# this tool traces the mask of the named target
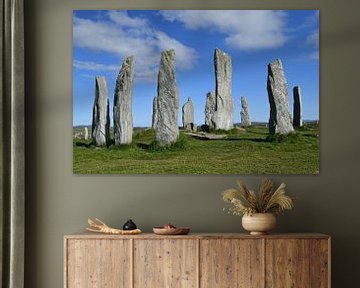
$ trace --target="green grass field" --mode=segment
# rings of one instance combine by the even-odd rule
[[[180,140],[173,147],[161,148],[154,144],[154,131],[150,129],[138,129],[134,130],[133,144],[119,147],[114,146],[97,148],[92,145],[90,140],[73,139],[73,173],[78,174],[315,174],[319,173],[320,154],[319,147],[319,126],[315,124],[309,124],[296,131],[295,135],[282,138],[268,139],[268,129],[263,126],[252,126],[245,131],[239,131],[235,129],[228,133],[228,138],[221,140],[202,140],[196,139],[181,132]]]

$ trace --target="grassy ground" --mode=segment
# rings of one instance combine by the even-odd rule
[[[77,174],[314,174],[319,173],[319,127],[315,124],[310,124],[296,131],[296,135],[291,135],[287,137],[275,137],[275,139],[268,139],[268,129],[263,126],[249,127],[246,132],[233,130],[228,133],[228,139],[218,140],[201,140],[190,137],[181,132],[180,141],[175,145],[166,149],[161,148],[154,144],[154,131],[150,129],[144,130],[138,129],[134,131],[133,144],[119,147],[112,146],[101,148],[94,147],[89,140],[74,139],[73,152],[73,171]]]

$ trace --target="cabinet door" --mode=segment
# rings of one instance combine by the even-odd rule
[[[214,288],[258,288],[263,287],[264,281],[263,240],[259,239],[204,239],[200,241],[200,287],[205,288],[211,287]]]
[[[134,288],[172,288],[176,287],[183,288],[188,288],[197,287],[197,276],[198,272],[197,265],[197,240],[191,239],[140,239],[134,241]]]
[[[310,255],[309,245],[311,240],[305,239],[266,239],[266,288],[286,288],[290,287],[295,288],[299,288],[310,287]]]
[[[68,239],[66,252],[67,254],[67,267],[65,281],[65,287],[70,288],[127,288],[131,287],[131,249],[130,240],[115,240],[101,239],[97,240],[93,239]]]
[[[330,264],[331,266],[330,259],[330,240],[324,239],[312,239],[310,242],[310,288],[326,288],[330,287],[331,280],[330,277]]]

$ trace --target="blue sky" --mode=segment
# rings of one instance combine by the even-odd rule
[[[232,56],[233,77],[232,92],[234,99],[234,123],[240,122],[240,96],[246,96],[250,106],[251,120],[267,122],[269,117],[269,107],[266,87],[267,73],[267,64],[277,58],[282,60],[288,83],[290,105],[289,109],[292,114],[292,87],[299,84],[302,90],[303,112],[303,119],[312,120],[319,119],[319,12],[315,10],[182,10],[175,11],[166,10],[129,10],[75,10],[73,14],[73,125],[90,125],[91,121],[95,87],[95,76],[100,75],[107,77],[111,116],[115,82],[124,57],[135,56],[135,75],[133,95],[133,112],[134,126],[151,126],[152,102],[157,90],[156,81],[161,50],[173,48],[176,54],[176,73],[180,99],[179,126],[181,122],[181,108],[189,96],[193,99],[195,110],[195,122],[203,125],[206,93],[215,90],[215,81],[213,59],[214,49],[219,48]]]

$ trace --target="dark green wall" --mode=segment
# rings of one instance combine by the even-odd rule
[[[288,193],[299,196],[295,210],[279,220],[278,232],[323,232],[333,236],[333,287],[358,287],[360,248],[359,204],[360,200],[360,138],[359,120],[360,98],[358,86],[360,82],[360,23],[358,16],[358,1],[319,0],[315,1],[297,0],[244,0],[200,1],[128,0],[124,1],[72,0],[29,0],[25,2],[26,62],[26,232],[26,287],[41,288],[63,288],[63,234],[83,231],[88,216],[98,217],[115,226],[119,226],[130,216],[144,231],[149,231],[152,226],[170,222],[180,225],[190,225],[196,232],[240,232],[240,218],[222,212],[223,203],[220,199],[220,192],[234,185],[236,179],[241,178],[251,186],[257,185],[263,176],[73,176],[72,171],[72,9],[171,9],[320,9],[320,51],[321,161],[320,176],[277,176],[271,178],[287,183]]]

